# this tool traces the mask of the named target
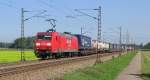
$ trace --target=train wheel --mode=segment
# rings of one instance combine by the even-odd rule
[[[61,58],[61,54],[60,53],[56,53],[55,56],[56,59]]]
[[[43,55],[42,57],[41,55],[42,60],[45,60],[47,57]]]
[[[82,53],[80,52],[79,51],[78,56],[82,56]]]
[[[69,57],[72,57],[72,53],[70,51],[69,53]]]
[[[69,53],[67,52],[63,53],[66,55],[64,56],[68,58],[69,57]]]
[[[55,59],[56,58],[55,54],[52,54],[52,58]]]
[[[52,55],[51,53],[47,53],[47,58],[50,59]]]

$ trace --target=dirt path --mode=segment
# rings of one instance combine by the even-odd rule
[[[133,59],[128,66],[128,67],[125,68],[119,75],[116,79],[117,80],[143,80],[137,75],[140,75],[141,71],[140,73],[141,69],[141,53],[139,52]]]

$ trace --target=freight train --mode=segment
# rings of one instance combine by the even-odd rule
[[[36,36],[36,40],[34,42],[35,45],[34,50],[35,55],[39,58],[44,59],[49,58],[53,57],[51,58],[67,57],[76,55],[79,56],[92,54],[93,52],[97,50],[100,52],[106,52],[119,51],[120,49],[119,45],[117,44],[106,43],[98,42],[98,45],[96,40],[92,40],[92,38],[84,35],[77,34],[73,34],[66,32],[62,33],[54,31],[50,31],[52,32],[38,32]],[[122,49],[123,49],[127,48],[125,44],[123,47],[122,45]],[[98,49],[97,48],[98,46]]]

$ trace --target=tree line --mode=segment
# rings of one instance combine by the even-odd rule
[[[0,48],[9,48],[12,44],[12,43],[0,42]]]
[[[22,47],[21,42],[21,38],[16,38],[18,39],[15,39],[13,43],[0,42],[0,48],[13,48],[18,49]],[[33,49],[34,45],[34,43],[35,37],[25,37],[23,42],[25,50],[26,49]]]
[[[139,46],[143,49],[150,49],[150,42],[148,42],[148,43],[144,45],[142,44]]]

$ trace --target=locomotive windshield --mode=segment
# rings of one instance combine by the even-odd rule
[[[52,37],[50,36],[44,35],[40,35],[36,38],[38,39],[45,40],[51,40]]]

